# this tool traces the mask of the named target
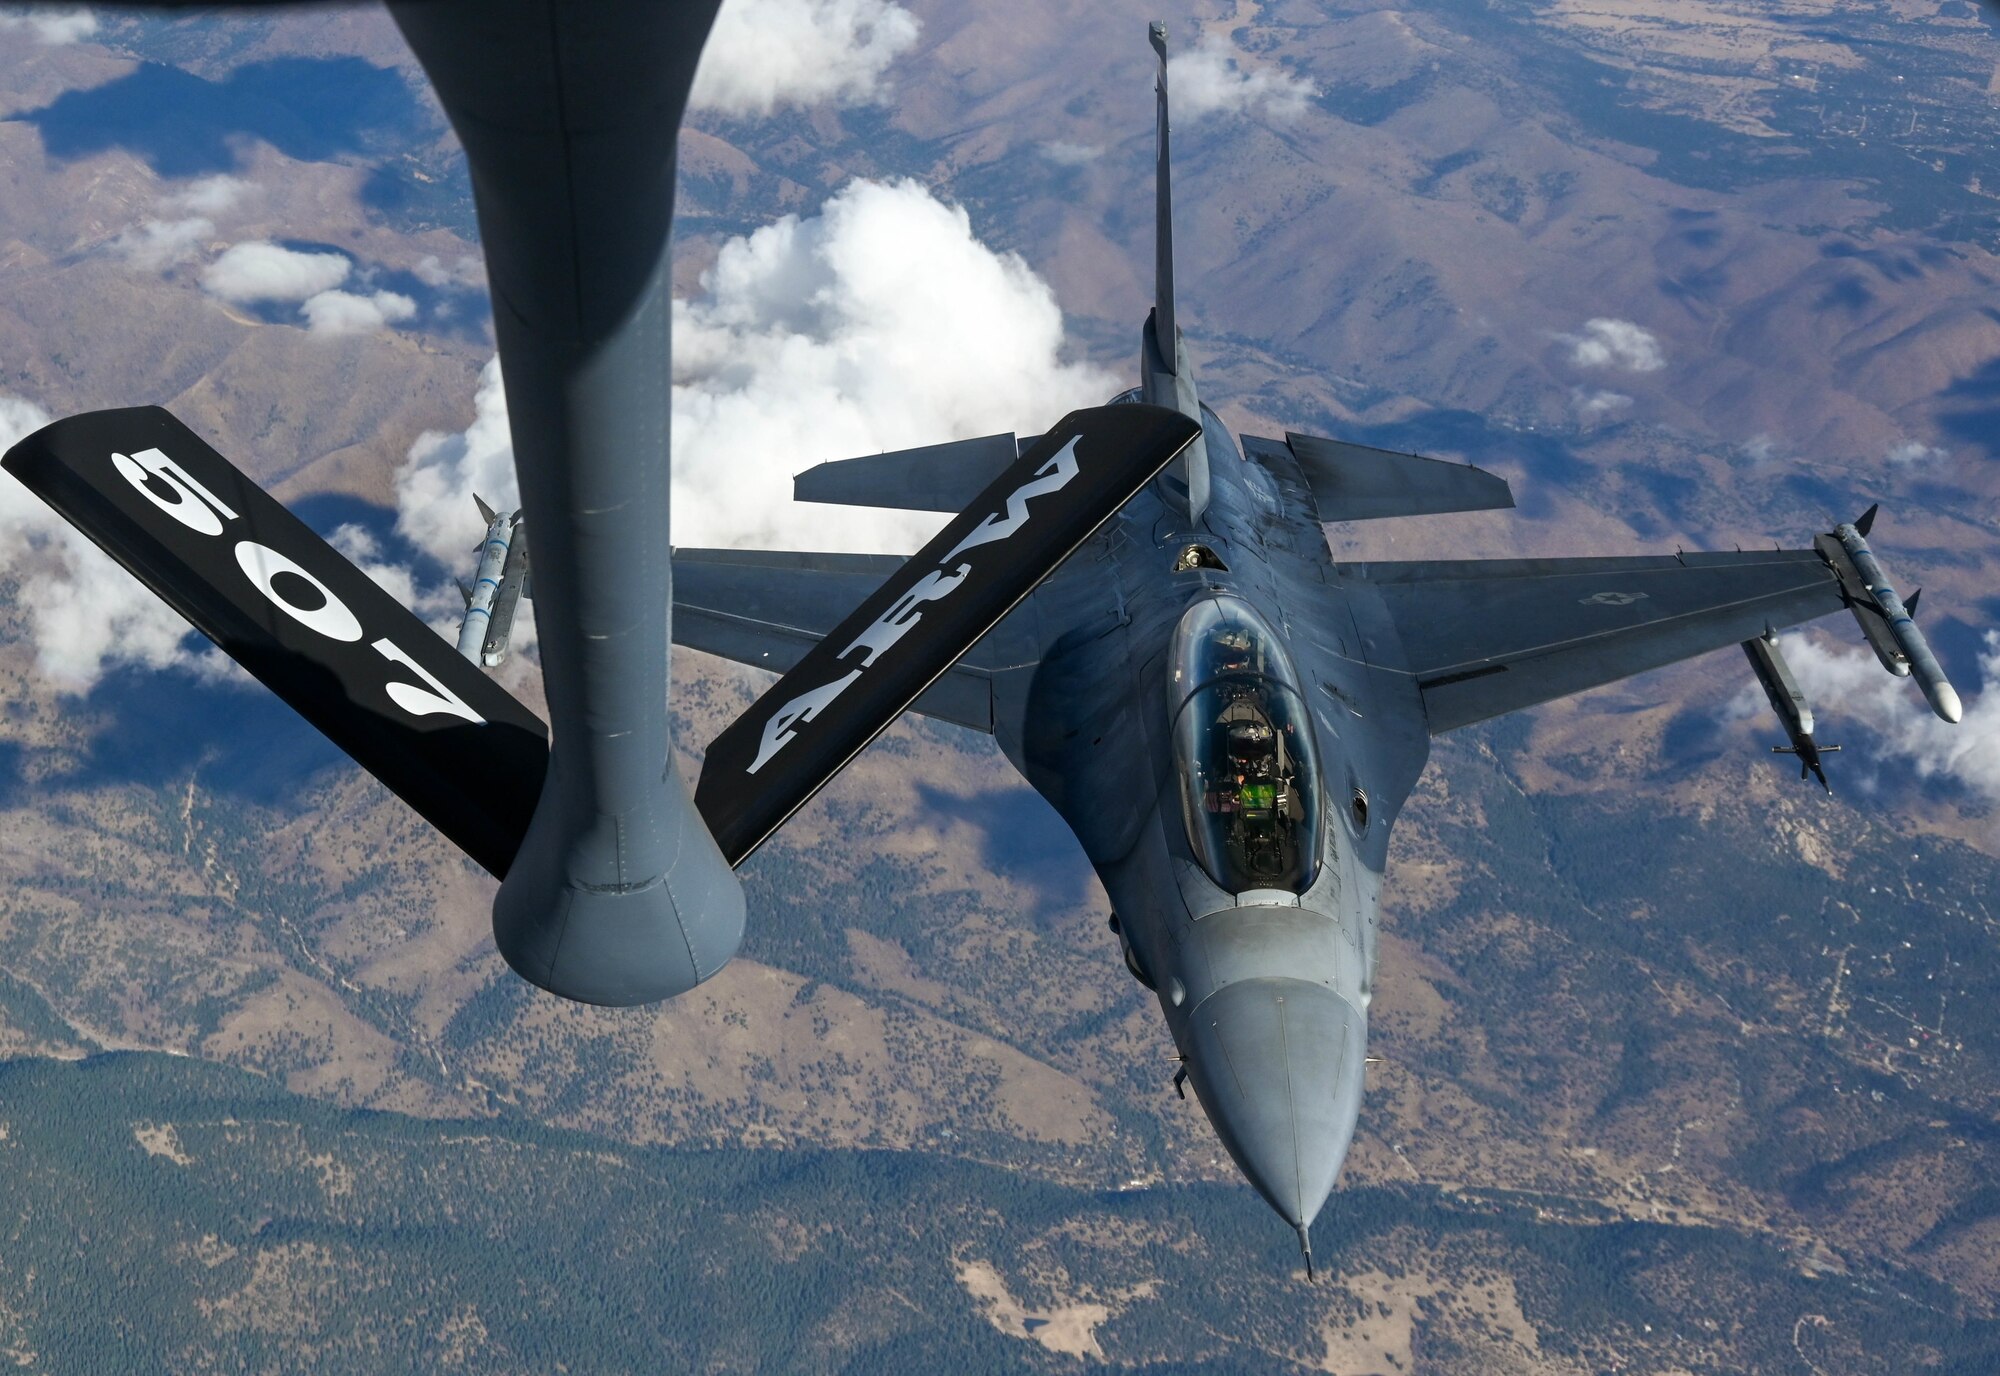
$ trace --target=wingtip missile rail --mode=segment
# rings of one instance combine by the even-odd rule
[[[1950,724],[1962,720],[1962,703],[1907,607],[1888,580],[1866,540],[1879,507],[1873,505],[1857,521],[1838,525],[1832,533],[1817,538],[1814,545],[1838,574],[1846,600],[1878,660],[1894,675],[1913,677],[1937,716]]]

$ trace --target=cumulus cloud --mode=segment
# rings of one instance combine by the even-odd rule
[[[231,246],[201,273],[202,286],[211,294],[236,304],[297,302],[305,327],[312,336],[328,337],[379,332],[389,326],[414,320],[419,310],[410,296],[390,291],[355,292],[341,289],[355,269],[352,260],[337,252],[304,252],[261,241],[251,241]],[[452,272],[432,257],[424,260],[441,280],[452,280]]]
[[[690,98],[691,107],[733,115],[767,115],[780,106],[806,106],[819,103],[859,104],[873,101],[883,93],[882,76],[892,61],[915,44],[920,24],[910,11],[886,0],[730,0],[719,13],[700,61]]]
[[[1831,716],[1860,721],[1878,737],[1878,753],[1907,762],[1919,777],[1950,779],[1988,802],[2000,802],[2000,695],[1989,688],[1968,696],[1961,722],[1950,725],[1937,718],[1909,680],[1888,675],[1868,650],[1835,649],[1803,634],[1793,633],[1780,637],[1784,655],[1811,700],[1825,703]],[[2000,631],[1987,631],[1978,663],[1984,684],[2000,683]]]
[[[1169,59],[1169,85],[1175,115],[1188,121],[1212,113],[1256,114],[1273,121],[1289,121],[1302,115],[1319,92],[1311,82],[1270,67],[1244,68],[1239,61],[1241,54],[1219,39],[1204,35],[1189,52]]]
[[[1008,430],[1033,434],[1078,405],[1099,404],[1120,386],[1107,372],[1063,360],[1063,322],[1051,290],[1015,255],[996,253],[978,240],[963,209],[940,202],[918,184],[856,181],[809,218],[790,217],[724,244],[695,298],[675,306],[672,539],[679,544],[911,550],[946,518],[919,513],[855,511],[790,501],[790,477],[816,462]],[[504,390],[497,359],[481,372],[472,424],[463,433],[424,435],[396,479],[399,533],[456,571],[477,538],[472,496],[502,507],[518,503]]]
[[[390,324],[408,321],[416,315],[416,303],[410,297],[394,292],[378,291],[366,296],[341,290],[329,290],[314,294],[303,302],[300,309],[310,334],[325,336],[378,332]]]
[[[230,176],[220,175],[194,181],[181,190],[162,197],[157,205],[161,213],[121,232],[108,246],[109,251],[143,270],[161,271],[196,258],[216,231],[215,218],[233,210],[253,187],[251,183]]]
[[[1599,417],[1630,406],[1633,400],[1630,396],[1609,390],[1597,389],[1573,388],[1572,393],[1573,404],[1580,415],[1587,419]]]
[[[483,367],[474,397],[474,420],[466,430],[454,433],[426,432],[413,444],[396,480],[397,532],[457,577],[469,577],[483,530],[474,501],[476,495],[501,511],[520,506],[504,388],[497,356]],[[365,531],[344,527],[333,542],[371,577],[423,617],[440,634],[454,641],[463,616],[463,603],[451,582],[421,585],[409,569],[384,563]],[[516,682],[532,668],[537,639],[533,615],[522,614],[513,623],[509,659],[498,672],[503,681]]]
[[[212,220],[202,215],[177,220],[149,219],[120,233],[108,246],[110,251],[143,270],[159,271],[196,258],[214,234],[216,227]]]
[[[483,263],[475,256],[461,255],[448,265],[435,255],[424,255],[410,269],[412,274],[426,286],[436,289],[452,287],[475,287],[485,285],[485,271]]]
[[[0,29],[26,30],[46,45],[62,45],[76,42],[97,33],[99,22],[88,8],[73,6],[33,5],[0,16]]]
[[[416,440],[396,478],[397,530],[414,545],[455,571],[464,564],[483,531],[476,529],[475,495],[501,510],[519,507],[506,399],[497,356],[483,367],[474,397],[474,421],[465,431],[453,433],[426,432]]]
[[[977,239],[964,209],[940,201],[916,182],[852,182],[810,218],[789,217],[724,244],[695,298],[675,306],[673,539],[684,545],[737,544],[911,550],[942,521],[908,513],[834,514],[829,508],[791,504],[789,477],[813,463],[1003,431],[1035,434],[1075,406],[1097,404],[1119,389],[1115,378],[1095,367],[1064,361],[1064,322],[1052,291],[1017,255],[997,253]]]
[[[202,272],[202,285],[208,292],[234,304],[266,302],[301,302],[342,285],[353,268],[347,256],[330,252],[299,252],[260,240],[234,244]]]
[[[1633,372],[1654,372],[1666,367],[1666,358],[1655,334],[1632,322],[1613,318],[1599,317],[1588,320],[1579,334],[1561,334],[1556,337],[1571,347],[1571,363],[1584,368],[1610,367]]]
[[[1884,457],[1887,463],[1900,467],[1913,467],[1925,465],[1944,459],[1947,453],[1942,449],[1911,440],[1899,444],[1891,448]]]
[[[40,673],[67,692],[86,693],[109,669],[123,665],[190,668],[211,677],[223,676],[221,657],[212,651],[192,652],[183,644],[191,629],[186,622],[10,475],[0,471],[0,574],[18,581],[17,604],[25,611]],[[0,396],[0,450],[10,446],[51,419],[42,408],[19,398]]]
[[[228,175],[216,175],[191,182],[181,190],[164,197],[163,203],[166,207],[209,216],[221,215],[235,208],[248,194],[256,189],[253,183]]]

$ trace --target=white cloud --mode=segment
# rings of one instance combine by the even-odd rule
[[[1072,167],[1085,165],[1101,157],[1104,151],[1103,146],[1087,145],[1063,141],[1051,141],[1040,144],[1040,150],[1045,158],[1058,165]]]
[[[1910,680],[1888,675],[1868,650],[1833,649],[1812,638],[1797,633],[1781,636],[1782,651],[1811,701],[1823,705],[1820,735],[1838,741],[1838,719],[1859,720],[1879,738],[1878,752],[1907,762],[1921,778],[1950,778],[1989,802],[2000,802],[2000,695],[1989,688],[1967,696],[1962,720],[1954,726],[1936,717]],[[1988,631],[1978,663],[1984,684],[2000,683],[2000,631]]]
[[[1035,434],[1073,407],[1102,403],[1119,385],[1098,367],[1065,362],[1063,319],[1052,292],[1017,255],[996,253],[978,240],[964,209],[941,202],[914,181],[885,184],[856,180],[809,218],[788,217],[723,246],[695,298],[675,306],[673,451],[675,456],[672,538],[679,544],[909,550],[945,519],[912,513],[856,512],[790,502],[790,476],[816,462],[1003,431]]]
[[[134,227],[121,232],[107,248],[139,269],[160,271],[198,257],[203,246],[215,233],[215,223],[202,215],[176,220],[149,219]]]
[[[366,296],[339,290],[318,292],[304,301],[300,309],[311,334],[325,336],[378,332],[390,324],[408,321],[416,315],[416,304],[410,297],[387,291],[378,291]]]
[[[791,502],[790,477],[817,462],[1007,430],[1034,434],[1076,406],[1098,404],[1120,388],[1115,378],[1093,367],[1064,362],[1062,318],[1052,293],[1017,256],[997,254],[977,240],[964,210],[939,202],[918,184],[853,182],[813,216],[788,218],[724,244],[696,299],[675,306],[672,539],[678,544],[909,550],[947,519],[922,513],[863,511]],[[421,436],[397,479],[398,530],[453,571],[463,571],[478,535],[474,493],[500,508],[519,503],[504,392],[497,359],[481,373],[473,422],[464,432]]]
[[[144,270],[161,271],[198,257],[204,244],[216,234],[215,218],[234,209],[255,186],[235,177],[220,175],[194,181],[176,192],[163,196],[159,202],[160,216],[147,219],[121,232],[110,244],[108,250]]]
[[[1222,40],[1204,35],[1187,54],[1169,58],[1169,87],[1175,116],[1188,121],[1213,112],[1256,114],[1275,121],[1289,121],[1302,115],[1319,92],[1312,82],[1291,76],[1278,69],[1261,67],[1246,69],[1239,62],[1241,55]]]
[[[0,471],[0,573],[18,580],[17,603],[25,611],[41,674],[68,692],[86,693],[108,669],[121,665],[192,668],[206,676],[220,674],[220,657],[212,651],[192,653],[182,644],[191,627],[179,616],[9,474]],[[0,450],[10,446],[51,419],[40,407],[19,398],[0,396]]]
[[[352,262],[343,254],[300,252],[262,241],[234,244],[202,273],[202,286],[212,294],[238,305],[263,301],[300,302],[342,285],[352,270]]]
[[[1571,362],[1580,367],[1611,367],[1634,372],[1652,372],[1666,367],[1666,358],[1656,336],[1634,322],[1598,316],[1586,322],[1580,335],[1560,334],[1556,338],[1571,346]]]
[[[735,115],[767,115],[780,106],[804,106],[830,101],[845,104],[869,103],[882,95],[882,75],[891,62],[915,44],[919,26],[912,12],[886,0],[731,0],[721,8],[700,61],[690,98],[691,107]]]
[[[62,45],[76,42],[97,33],[99,22],[88,8],[70,6],[34,5],[0,16],[0,29],[27,30],[46,45]]]
[[[396,479],[397,529],[405,538],[455,572],[463,571],[483,532],[473,500],[477,495],[499,510],[518,508],[519,499],[500,363],[496,356],[483,367],[474,397],[474,421],[465,431],[449,434],[428,431],[417,439]]]
[[[351,260],[338,252],[300,252],[262,241],[234,244],[202,272],[202,285],[210,293],[233,303],[296,302],[309,334],[327,337],[374,332],[416,318],[417,304],[410,296],[388,291],[354,292],[339,289],[355,270]]]
[[[1633,400],[1630,396],[1612,391],[1574,388],[1572,392],[1572,401],[1580,415],[1586,418],[1595,418],[1630,406]]]
[[[1776,456],[1776,444],[1769,435],[1759,434],[1745,444],[1744,452],[1754,465],[1766,465]]]
[[[475,506],[475,495],[501,511],[520,506],[503,383],[497,356],[483,367],[474,397],[474,421],[464,432],[426,432],[417,439],[396,479],[397,531],[444,566],[454,578],[470,578],[485,528]],[[450,581],[430,587],[418,586],[411,571],[380,563],[374,546],[335,543],[373,578],[405,602],[445,638],[455,640],[464,613],[462,600]],[[509,659],[498,673],[503,682],[515,684],[534,667],[537,636],[533,615],[521,614],[513,622]]]
[[[235,208],[256,187],[253,183],[228,175],[216,175],[194,181],[179,191],[164,198],[163,205],[202,215],[221,215]]]
[[[1901,467],[1914,467],[1935,462],[1947,458],[1946,451],[1913,440],[1901,443],[1890,449],[1884,457],[1886,462]]]
[[[424,255],[411,268],[412,275],[425,285],[437,289],[454,286],[472,287],[485,285],[485,271],[483,263],[475,256],[461,255],[452,264],[446,265],[435,255]]]

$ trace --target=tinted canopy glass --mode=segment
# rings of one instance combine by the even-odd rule
[[[1296,675],[1274,631],[1247,605],[1234,598],[1211,598],[1196,604],[1182,617],[1174,649],[1175,747],[1188,839],[1197,858],[1217,885],[1233,894],[1256,889],[1306,890],[1315,878],[1319,855],[1320,777],[1310,718],[1296,686]]]

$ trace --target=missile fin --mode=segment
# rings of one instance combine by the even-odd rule
[[[474,498],[477,509],[483,521],[489,526],[496,518],[497,513],[475,492]]]
[[[1879,509],[1879,503],[1871,505],[1864,514],[1853,523],[1856,531],[1865,538],[1869,534],[1872,527],[1872,523]]]
[[[1922,589],[1918,587],[1905,602],[1905,610],[1910,617],[1914,619],[1917,609]]]

